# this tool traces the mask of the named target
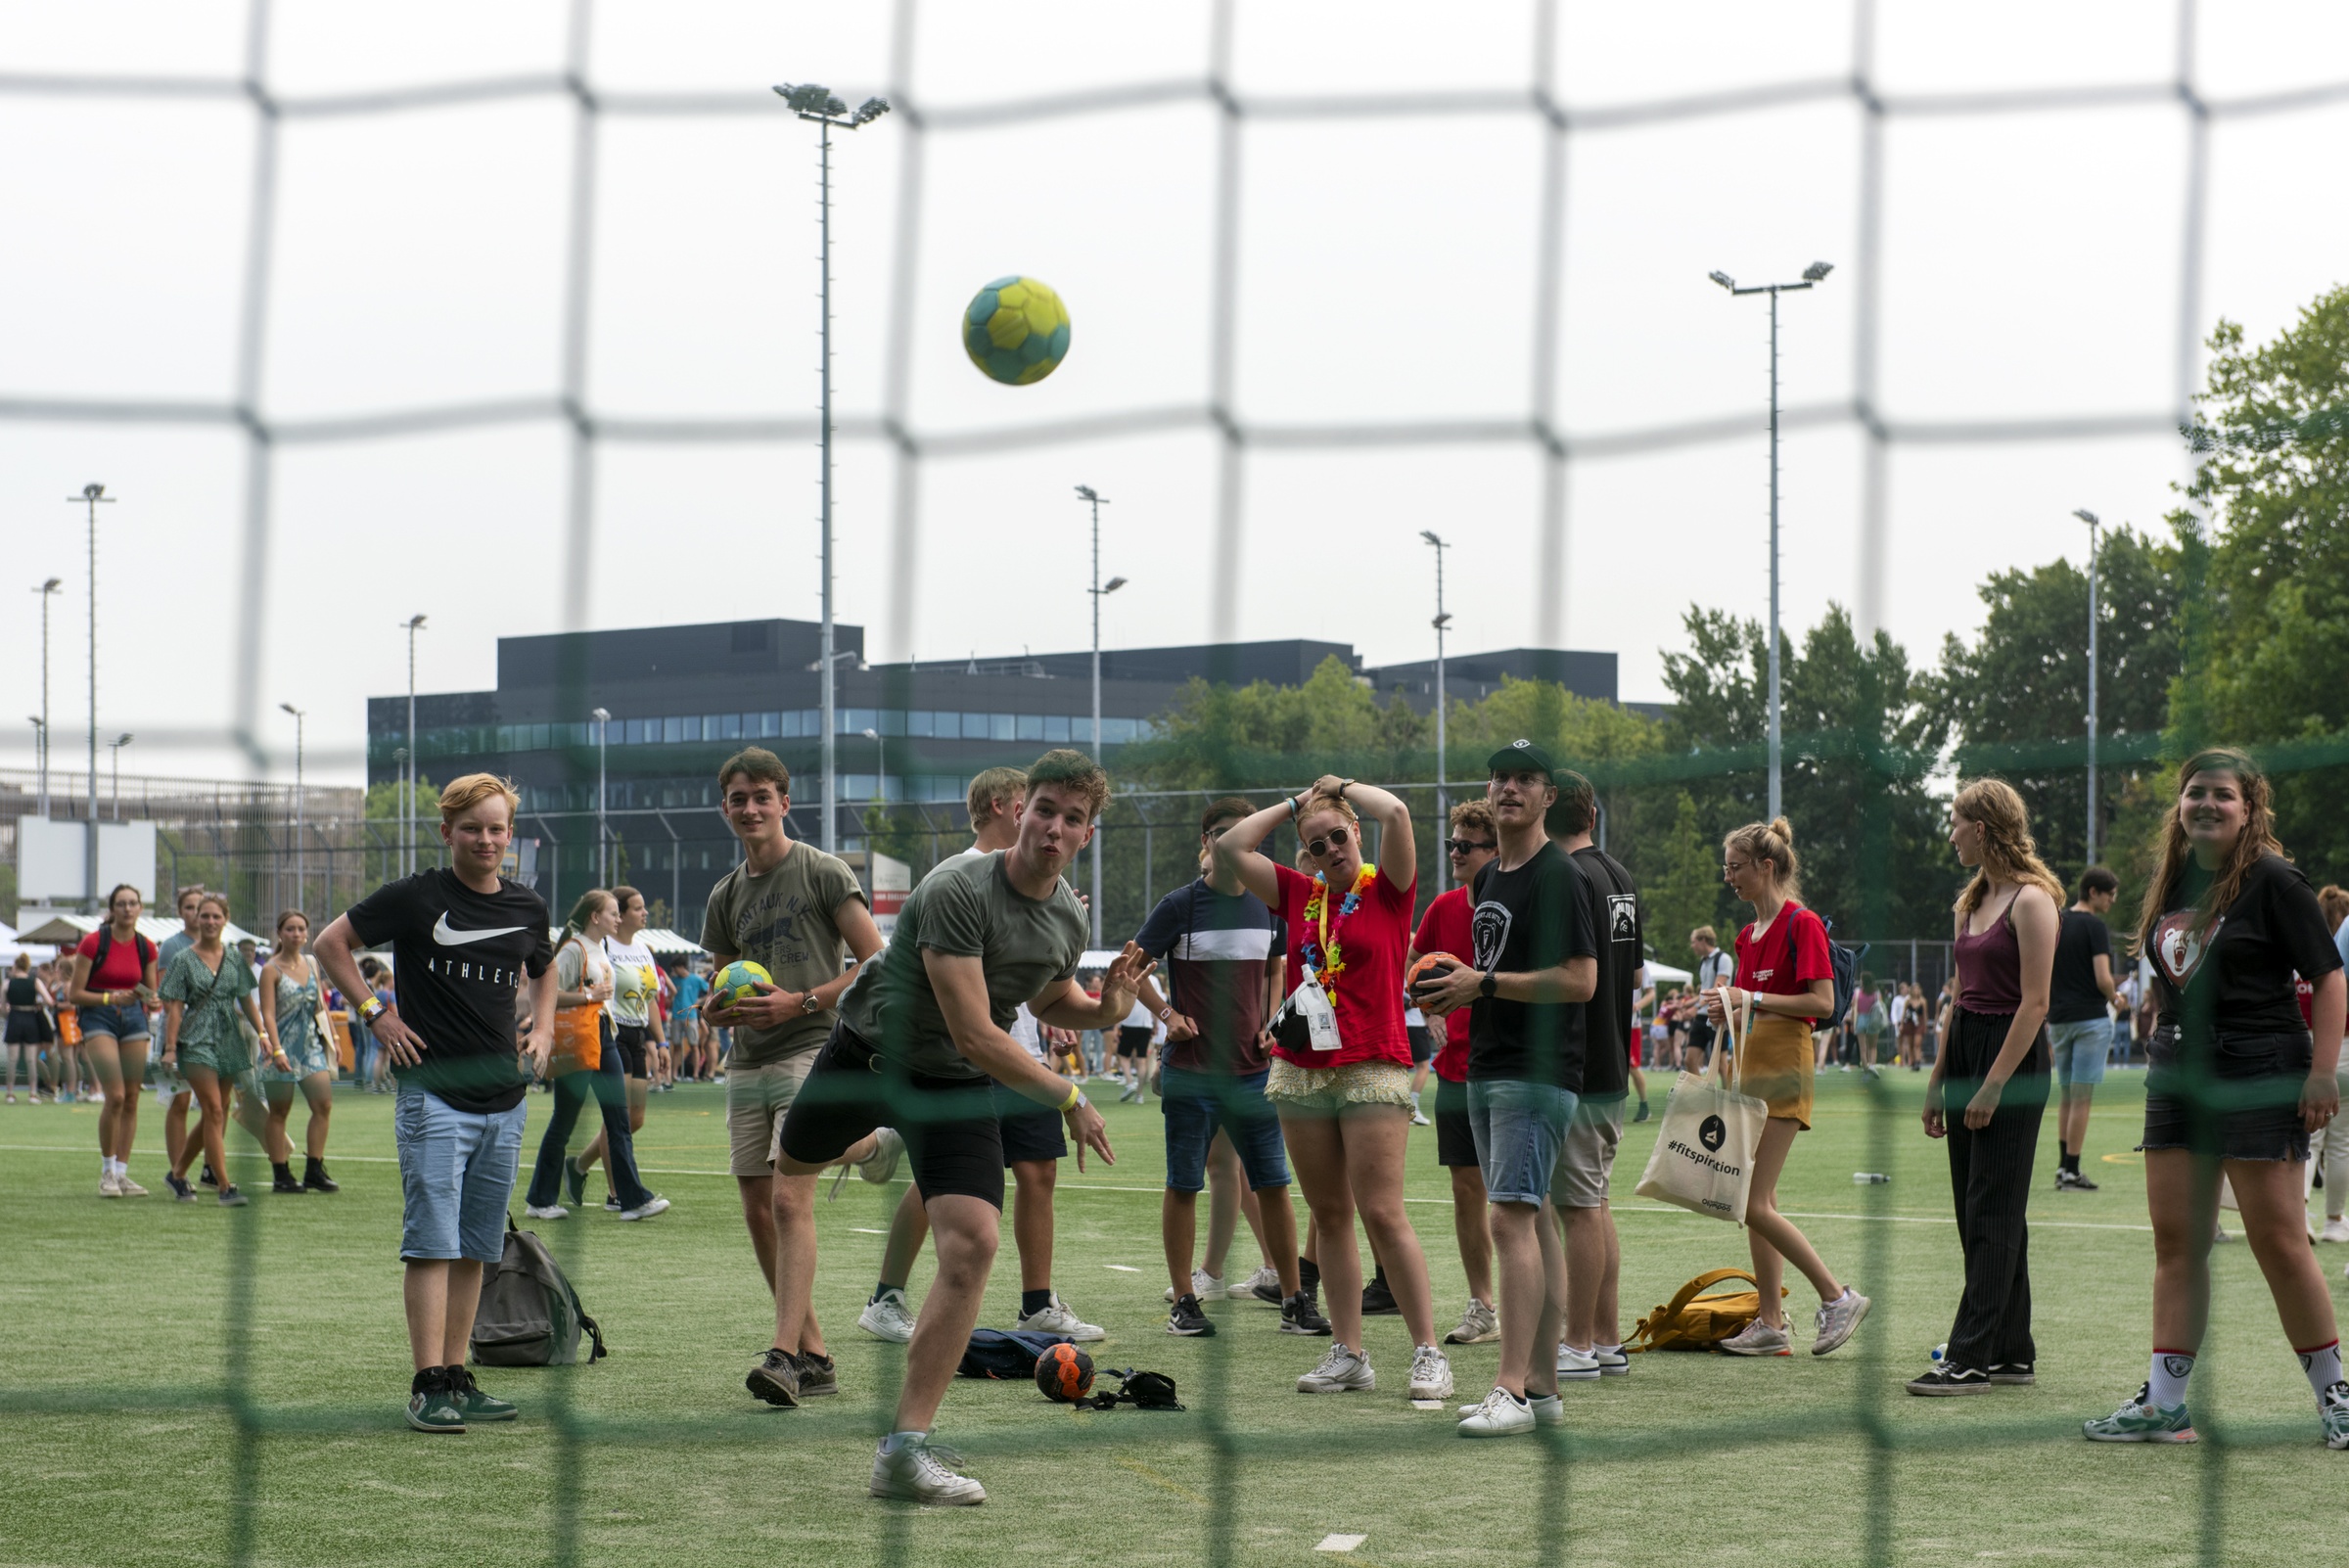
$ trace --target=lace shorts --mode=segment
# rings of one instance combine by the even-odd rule
[[[1363,1061],[1329,1069],[1306,1069],[1277,1056],[1271,1061],[1265,1091],[1267,1099],[1281,1107],[1333,1114],[1355,1104],[1387,1104],[1409,1107],[1412,1067],[1385,1061]]]

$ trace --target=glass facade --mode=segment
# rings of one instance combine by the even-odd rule
[[[859,737],[869,728],[884,737],[1084,746],[1091,742],[1089,715],[840,708],[835,711],[837,736]],[[616,717],[609,724],[608,745],[613,749],[672,745],[750,744],[764,740],[821,739],[821,710],[797,711]],[[422,760],[596,747],[598,737],[592,721],[433,726],[420,730],[417,749]],[[1115,747],[1150,738],[1154,730],[1147,719],[1104,716],[1100,747]],[[375,761],[388,763],[391,751],[405,741],[398,732],[380,732],[370,738]]]

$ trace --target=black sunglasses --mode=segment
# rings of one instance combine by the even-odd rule
[[[1478,842],[1461,839],[1447,839],[1444,844],[1449,853],[1454,855],[1464,855],[1474,852],[1497,850],[1497,842]]]
[[[1317,838],[1308,843],[1305,848],[1307,853],[1316,858],[1320,857],[1331,848],[1343,849],[1350,841],[1350,832],[1347,828],[1341,827],[1329,831],[1325,838]]]

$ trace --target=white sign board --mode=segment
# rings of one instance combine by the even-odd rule
[[[17,822],[19,899],[27,904],[76,905],[94,896],[87,884],[88,823],[26,816]],[[145,820],[98,823],[99,853],[97,897],[116,885],[127,884],[137,888],[149,907],[156,903],[156,823]]]

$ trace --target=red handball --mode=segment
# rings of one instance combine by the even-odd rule
[[[1048,1399],[1058,1403],[1073,1403],[1087,1396],[1093,1387],[1094,1366],[1088,1356],[1071,1344],[1061,1343],[1050,1347],[1036,1361],[1034,1376],[1039,1391]]]
[[[1406,992],[1416,992],[1422,977],[1434,973],[1440,974],[1461,964],[1461,960],[1450,953],[1440,951],[1422,955],[1410,967],[1406,977]]]

